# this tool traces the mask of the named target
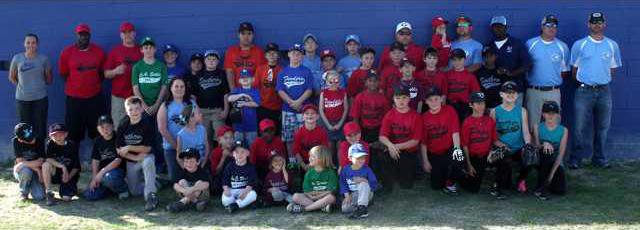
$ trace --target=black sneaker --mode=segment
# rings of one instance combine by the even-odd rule
[[[503,194],[501,190],[494,186],[493,186],[489,188],[489,191],[492,196],[498,200],[504,200],[508,197],[504,194]]]
[[[156,193],[150,193],[148,198],[147,199],[145,206],[145,211],[151,211],[158,207],[159,201]]]
[[[356,208],[356,210],[348,217],[351,219],[358,219],[367,218],[369,214],[368,213],[367,207],[362,205],[358,205]]]
[[[449,186],[445,186],[442,190],[445,194],[453,196],[457,196],[458,194],[457,188],[456,184],[453,184]]]
[[[168,205],[167,204],[166,210],[172,213],[177,213],[185,210],[187,205],[179,201],[176,202],[172,203]]]
[[[195,203],[195,207],[197,211],[202,212],[206,210],[208,206],[209,203],[208,200],[199,200]]]
[[[45,201],[47,206],[52,206],[57,204],[57,202],[56,202],[54,194],[52,192],[48,192],[45,197]]]
[[[239,209],[238,205],[235,203],[233,203],[225,207],[225,210],[230,214],[234,212]]]

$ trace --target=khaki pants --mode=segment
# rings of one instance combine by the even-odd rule
[[[126,99],[111,95],[111,116],[113,120],[114,124],[114,130],[117,129],[117,128],[123,118],[124,119],[126,116],[126,111],[124,105],[125,100]]]
[[[214,134],[218,127],[219,127],[225,124],[225,119],[221,119],[223,115],[223,109],[218,108],[214,109],[210,109],[202,108],[199,110],[202,112],[203,118],[203,124],[207,129],[208,130],[213,130]]]
[[[556,89],[549,91],[544,91],[533,89],[527,89],[526,94],[526,103],[525,103],[528,115],[529,126],[531,131],[541,122],[542,111],[542,107],[545,101],[555,101],[560,105],[561,100],[561,96],[560,89]],[[559,118],[558,123],[561,122]]]

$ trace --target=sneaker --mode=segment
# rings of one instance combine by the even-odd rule
[[[156,193],[150,193],[148,198],[147,199],[145,206],[145,211],[151,211],[158,207],[159,201]]]
[[[491,186],[489,190],[491,195],[498,200],[505,200],[507,198],[506,195],[501,192],[501,190],[494,186]]]
[[[29,199],[29,194],[27,193],[21,193],[20,196],[20,201],[28,201]]]
[[[208,206],[209,203],[208,200],[200,200],[195,203],[195,207],[197,211],[202,212],[206,210]]]
[[[301,213],[303,212],[303,209],[301,205],[293,203],[289,203],[286,208],[287,211],[294,214]]]
[[[367,207],[362,205],[358,205],[356,208],[356,210],[348,217],[351,219],[360,219],[368,217],[369,214],[368,213]]]
[[[225,210],[230,214],[234,212],[239,209],[239,206],[235,203],[233,203],[227,206],[225,206]]]
[[[448,195],[454,195],[452,196],[458,195],[457,187],[455,183],[448,186],[445,186],[445,188],[443,188],[443,192]]]
[[[118,194],[118,199],[121,200],[126,200],[129,196],[129,192],[127,191],[123,192]]]
[[[521,180],[518,184],[517,191],[518,189],[518,192],[522,193],[526,193],[527,191],[526,181],[525,180]]]
[[[54,194],[52,192],[48,192],[45,197],[46,203],[47,206],[51,206],[56,205],[57,202],[56,202]]]
[[[545,192],[539,190],[535,192],[534,191],[534,195],[540,200],[544,201],[549,200],[549,198]]]
[[[174,202],[168,205],[167,204],[166,210],[169,212],[173,213],[177,213],[182,211],[185,210],[186,206],[187,205],[179,201],[175,202]]]
[[[329,204],[327,205],[321,209],[321,211],[327,213],[331,213],[331,204]]]

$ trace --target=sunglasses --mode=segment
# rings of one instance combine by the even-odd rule
[[[408,36],[412,34],[411,32],[410,32],[401,31],[397,33],[400,35]]]
[[[551,23],[545,23],[543,26],[547,28],[557,28],[558,26],[557,24]]]

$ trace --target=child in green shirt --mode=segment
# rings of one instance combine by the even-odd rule
[[[154,41],[149,37],[145,37],[141,43],[141,51],[143,54],[143,59],[134,64],[131,77],[134,95],[143,99],[142,108],[143,106],[144,111],[150,115],[155,115],[163,100],[167,92],[168,79],[167,68],[162,62],[156,60],[155,55],[156,49]]]
[[[331,205],[335,203],[336,199],[334,194],[337,190],[338,178],[333,166],[331,153],[327,147],[321,145],[311,148],[309,156],[309,169],[305,175],[303,183],[303,193],[295,193],[293,196],[293,202],[287,206],[287,211],[294,213],[299,213],[312,211],[320,209],[324,212],[329,213],[331,212]]]

